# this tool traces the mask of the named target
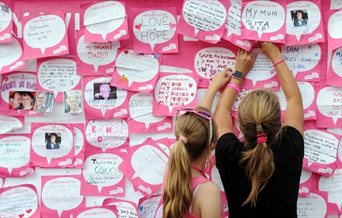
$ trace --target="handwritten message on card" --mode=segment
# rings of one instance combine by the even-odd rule
[[[42,209],[47,216],[53,217],[58,214],[58,217],[61,217],[62,213],[64,214],[70,212],[76,208],[84,205],[84,197],[80,193],[81,189],[81,185],[80,176],[62,176],[58,177],[48,176],[46,177],[42,177],[42,191],[41,195],[43,205]]]
[[[310,45],[294,46],[284,46],[281,51],[287,64],[294,74],[296,80],[301,81],[309,81],[318,82],[320,81],[321,67],[322,50],[319,44],[311,44]]]
[[[267,41],[284,42],[285,36],[285,30],[284,26],[285,20],[285,11],[282,5],[275,1],[251,1],[246,3],[244,7],[241,15],[243,24],[246,29],[244,34],[247,39],[257,40],[260,39]],[[262,37],[265,33],[266,36]],[[254,34],[257,33],[257,36]]]
[[[166,74],[165,76],[160,77],[156,85],[154,96],[154,105],[155,111],[152,113],[157,116],[164,115],[174,115],[177,109],[185,106],[190,107],[196,103],[194,100],[196,100],[196,91],[197,87],[196,80],[192,77],[186,74],[182,75],[183,74],[170,75]]]
[[[201,87],[208,87],[210,82],[209,81],[215,74],[227,68],[234,69],[235,59],[235,54],[230,50],[226,48],[220,47],[207,47],[209,48],[204,48],[198,51],[195,56],[194,64],[195,72],[200,76],[198,86]]]
[[[55,97],[60,92],[67,91],[71,90],[78,86],[81,78],[78,74],[77,76],[76,62],[72,59],[66,58],[54,58],[52,59],[40,60],[38,64],[38,83],[43,89],[54,92]]]
[[[113,75],[112,85],[125,89],[133,91],[144,92],[151,92],[153,89],[157,78],[159,67],[159,62],[158,57],[150,55],[141,55],[133,52],[127,51],[122,51],[118,56],[116,62],[116,70]]]
[[[183,5],[181,18],[180,23],[180,32],[186,35],[198,38],[201,40],[210,42],[211,43],[215,43],[219,41],[223,34],[224,29],[224,25],[226,18],[226,9],[224,5],[221,1],[192,0],[186,0]],[[193,27],[189,30],[188,26]]]
[[[6,188],[0,190],[0,215],[6,217],[16,217],[20,218],[39,217],[40,215],[40,209],[38,201],[38,197],[37,192],[35,187],[31,185],[20,185],[22,186],[17,186]]]
[[[7,175],[16,176],[26,176],[29,172],[33,172],[33,169],[29,166],[30,152],[30,145],[31,141],[28,136],[20,135],[10,135],[12,136],[2,137],[0,135],[0,168],[5,168],[9,172],[4,172],[0,169],[0,174],[7,176]],[[12,172],[13,169],[15,169],[13,173]]]
[[[52,56],[64,54],[68,54],[68,43],[67,39],[66,26],[63,19],[63,16],[59,14],[47,14],[34,17],[27,18],[23,28],[25,58],[30,59],[42,57],[47,56]],[[37,48],[39,50],[37,53]],[[47,53],[45,51],[48,49]]]
[[[98,42],[117,41],[120,39],[126,39],[128,35],[127,22],[127,18],[126,13],[125,6],[122,2],[116,1],[105,1],[103,2],[98,2],[88,7],[90,5],[85,6],[84,16],[85,34],[86,42]]]
[[[89,144],[102,150],[102,151],[106,151],[108,149],[118,148],[119,147],[128,145],[128,126],[126,121],[121,119],[110,119],[108,120],[92,120],[87,123],[85,131],[86,133],[86,138]]]
[[[120,46],[119,42],[107,42],[101,43],[97,42],[87,43],[85,40],[85,36],[79,33],[77,44],[77,56],[80,63],[78,64],[79,72],[83,75],[105,75],[109,74],[113,72],[113,68],[112,63],[114,63],[117,53],[117,51]]]
[[[123,173],[118,169],[123,160],[118,154],[112,153],[102,153],[100,154],[95,154],[88,157],[85,161],[83,172],[82,170],[83,177],[86,182],[82,187],[82,193],[89,195],[89,194],[96,195],[102,195],[106,196],[111,195],[124,196],[124,186]]]
[[[317,96],[316,102],[318,111],[319,111],[318,116],[317,122],[316,124],[320,127],[326,128],[329,127],[338,127],[342,122],[342,88],[335,87],[331,86],[326,86],[328,87],[321,88]]]

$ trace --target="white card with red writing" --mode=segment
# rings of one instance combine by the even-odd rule
[[[185,108],[191,108],[196,106],[197,100],[196,93],[197,95],[197,80],[196,76],[192,73],[161,73],[156,85],[154,92],[153,107],[153,115],[158,116],[172,116],[176,115],[178,109]]]

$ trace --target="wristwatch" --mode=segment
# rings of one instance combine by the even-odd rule
[[[238,80],[243,80],[244,78],[244,74],[243,73],[239,71],[235,71],[232,76],[234,76],[232,77]]]

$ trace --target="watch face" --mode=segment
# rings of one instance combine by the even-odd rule
[[[235,71],[233,75],[233,77],[237,78],[238,79],[244,78],[243,77],[243,73],[239,71]]]

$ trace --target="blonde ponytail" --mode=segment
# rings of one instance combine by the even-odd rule
[[[192,178],[191,171],[191,166],[189,157],[183,141],[179,140],[173,145],[168,165],[168,173],[165,184],[165,189],[163,195],[163,200],[164,204],[163,209],[163,218],[179,218],[184,217],[190,206],[192,201],[191,178]]]
[[[250,150],[247,150],[242,153],[241,163],[246,162],[246,172],[251,182],[251,191],[249,195],[243,204],[244,205],[251,203],[255,208],[256,204],[258,195],[265,186],[274,173],[275,169],[275,166],[273,158],[273,153],[269,147],[266,143],[256,144],[256,146]]]
[[[270,146],[278,139],[281,131],[281,119],[280,104],[277,96],[269,90],[264,89],[260,89],[253,91],[244,97],[239,106],[238,113],[238,122],[245,139],[245,143],[240,162],[246,169],[246,173],[251,183],[251,190],[247,198],[243,204],[244,205],[250,204],[255,207],[257,203],[258,194],[263,190],[271,178],[275,171],[274,156]]]

